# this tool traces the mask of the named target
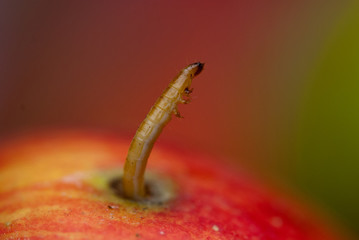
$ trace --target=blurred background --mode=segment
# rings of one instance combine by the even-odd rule
[[[205,71],[193,81],[193,103],[179,108],[185,119],[175,119],[166,127],[159,141],[234,160],[239,165],[264,178],[273,179],[291,187],[321,206],[337,220],[359,235],[359,10],[358,1],[342,0],[267,1],[163,1],[27,1],[0,1],[0,138],[5,139],[11,135],[47,128],[77,128],[107,131],[132,136],[156,99],[180,69],[195,61],[206,62]]]

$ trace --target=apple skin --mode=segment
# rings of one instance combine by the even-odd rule
[[[120,176],[130,141],[109,135],[71,131],[67,132],[55,132],[31,134],[2,143],[0,149],[0,239],[231,239],[268,240],[345,239],[343,235],[338,234],[333,226],[328,225],[311,209],[299,203],[295,200],[263,185],[211,158],[156,145],[148,163],[148,172],[169,182],[168,186],[164,184],[162,191],[170,193],[171,199],[163,203],[137,203],[122,198],[116,195],[108,182],[115,176]]]

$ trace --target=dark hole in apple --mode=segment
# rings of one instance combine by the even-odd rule
[[[113,179],[109,182],[109,185],[114,194],[119,197],[122,198],[140,203],[158,205],[162,205],[168,201],[171,197],[162,184],[158,183],[158,181],[154,180],[147,180],[145,184],[146,196],[144,199],[138,200],[129,199],[124,196],[122,186],[122,177],[118,177]]]

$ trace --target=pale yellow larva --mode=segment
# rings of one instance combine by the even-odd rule
[[[133,199],[143,199],[146,195],[144,183],[144,174],[148,158],[156,140],[167,123],[170,121],[172,114],[174,114],[178,117],[181,117],[177,109],[177,105],[180,103],[188,103],[188,100],[183,99],[184,95],[188,96],[192,91],[190,87],[193,78],[202,71],[204,64],[199,62],[189,65],[180,72],[178,76],[174,79],[155,103],[146,117],[139,127],[131,143],[126,160],[124,168],[123,183],[123,193],[125,197]]]

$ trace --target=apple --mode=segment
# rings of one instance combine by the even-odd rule
[[[213,159],[208,156],[157,145],[150,157],[146,172],[146,186],[149,195],[144,201],[135,201],[121,196],[121,183],[122,170],[130,142],[129,139],[102,133],[94,133],[75,131],[48,131],[24,135],[2,143],[0,149],[0,239],[243,239],[254,240],[267,239],[271,240],[344,239],[345,237],[311,208],[282,192],[252,179],[245,174],[232,168],[220,159]]]
[[[267,239],[272,240],[343,239],[307,208],[281,193],[259,184],[243,174],[233,170],[222,161],[210,159],[210,157],[158,146],[153,153],[146,171],[147,161],[153,147],[162,130],[174,115],[181,117],[177,108],[179,103],[189,103],[192,79],[202,71],[203,63],[197,62],[189,65],[180,72],[160,96],[138,129],[131,143],[126,139],[91,133],[71,132],[46,132],[42,134],[30,134],[3,144],[0,148],[0,230],[2,239],[170,239],[247,239],[254,240]]]

